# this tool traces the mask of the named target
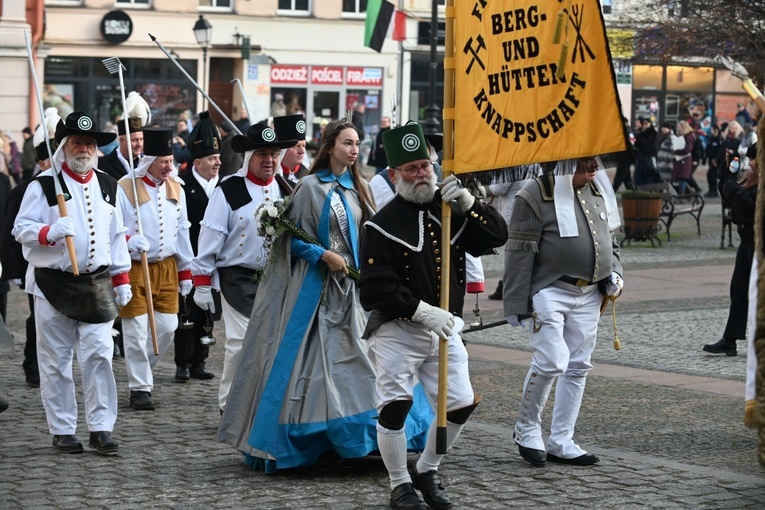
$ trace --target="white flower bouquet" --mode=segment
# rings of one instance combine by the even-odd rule
[[[320,246],[319,242],[301,228],[286,217],[286,211],[289,205],[289,196],[288,198],[265,202],[258,207],[255,213],[255,220],[258,234],[263,237],[265,246],[270,250],[276,239],[287,231],[293,236],[307,243]],[[347,266],[349,276],[357,282],[359,279],[359,270],[352,267]]]

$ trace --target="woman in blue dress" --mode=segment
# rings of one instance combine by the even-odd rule
[[[284,234],[274,243],[271,258],[257,293],[240,360],[217,439],[243,451],[247,465],[267,472],[315,464],[323,454],[333,452],[343,458],[360,458],[376,450],[376,394],[374,369],[367,356],[367,345],[361,338],[367,318],[360,304],[356,282],[348,275],[348,267],[359,268],[358,254],[361,225],[374,214],[374,201],[359,167],[359,135],[350,122],[339,120],[329,124],[325,130],[322,144],[309,174],[298,183],[287,211],[287,217],[320,242],[321,246],[313,245]],[[423,396],[407,423],[410,450],[420,450],[424,447],[431,410]]]

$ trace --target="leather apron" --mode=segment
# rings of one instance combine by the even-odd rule
[[[36,284],[50,304],[60,313],[73,320],[86,323],[97,324],[113,321],[118,316],[118,310],[114,294],[114,289],[107,265],[103,266],[91,273],[82,273],[76,277],[71,273],[48,268],[34,268],[34,275]]]

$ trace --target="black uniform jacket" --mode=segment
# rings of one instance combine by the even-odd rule
[[[373,312],[368,330],[374,327],[373,318],[379,323],[399,318],[410,319],[415,312],[420,300],[434,306],[440,306],[441,278],[441,265],[443,261],[443,249],[441,245],[441,196],[438,190],[433,201],[425,204],[410,203],[397,195],[366,223],[361,249],[361,275],[359,285],[362,307]],[[464,214],[457,206],[452,205],[450,283],[449,310],[456,315],[461,315],[466,287],[465,252],[478,257],[490,248],[502,246],[507,240],[507,227],[504,219],[492,206],[483,204],[476,200],[471,209]]]
[[[117,148],[107,155],[103,157],[98,158],[97,168],[108,174],[116,180],[119,180],[127,174],[127,170],[118,156],[119,146]],[[139,158],[134,158],[134,168],[137,168],[139,162]]]

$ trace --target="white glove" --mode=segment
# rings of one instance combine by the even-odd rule
[[[469,210],[475,202],[475,197],[473,197],[467,189],[463,188],[461,183],[457,177],[453,174],[443,180],[441,191],[442,199],[447,202],[456,201],[463,211]]]
[[[454,325],[454,318],[451,313],[438,307],[435,307],[421,300],[411,319],[427,327],[441,338],[449,338],[452,334],[452,329]]]
[[[179,283],[179,292],[181,296],[185,297],[189,295],[193,287],[192,281],[190,280],[180,280]]]
[[[211,287],[209,286],[198,286],[193,296],[194,302],[203,310],[208,310],[214,314],[215,312],[215,306],[213,298],[211,291]]]
[[[505,317],[505,318],[509,325],[513,326],[511,327],[516,327],[525,326],[525,321],[526,319],[521,320],[519,315],[515,314],[513,315],[509,315]]]
[[[22,280],[20,279],[13,279],[9,280],[10,283],[18,287],[21,287],[22,285]]]
[[[52,225],[51,225],[46,237],[49,243],[54,243],[68,236],[75,236],[75,225],[73,219],[70,217],[66,216],[60,218]]]
[[[621,292],[623,288],[624,284],[624,280],[618,273],[612,272],[605,286],[606,294],[610,297],[618,296]]]
[[[130,284],[125,284],[115,287],[114,290],[115,292],[117,305],[120,307],[124,307],[131,301],[132,297],[132,293]]]
[[[137,234],[132,236],[127,240],[127,244],[129,252],[147,252],[150,248],[150,244],[147,238],[142,235]]]

